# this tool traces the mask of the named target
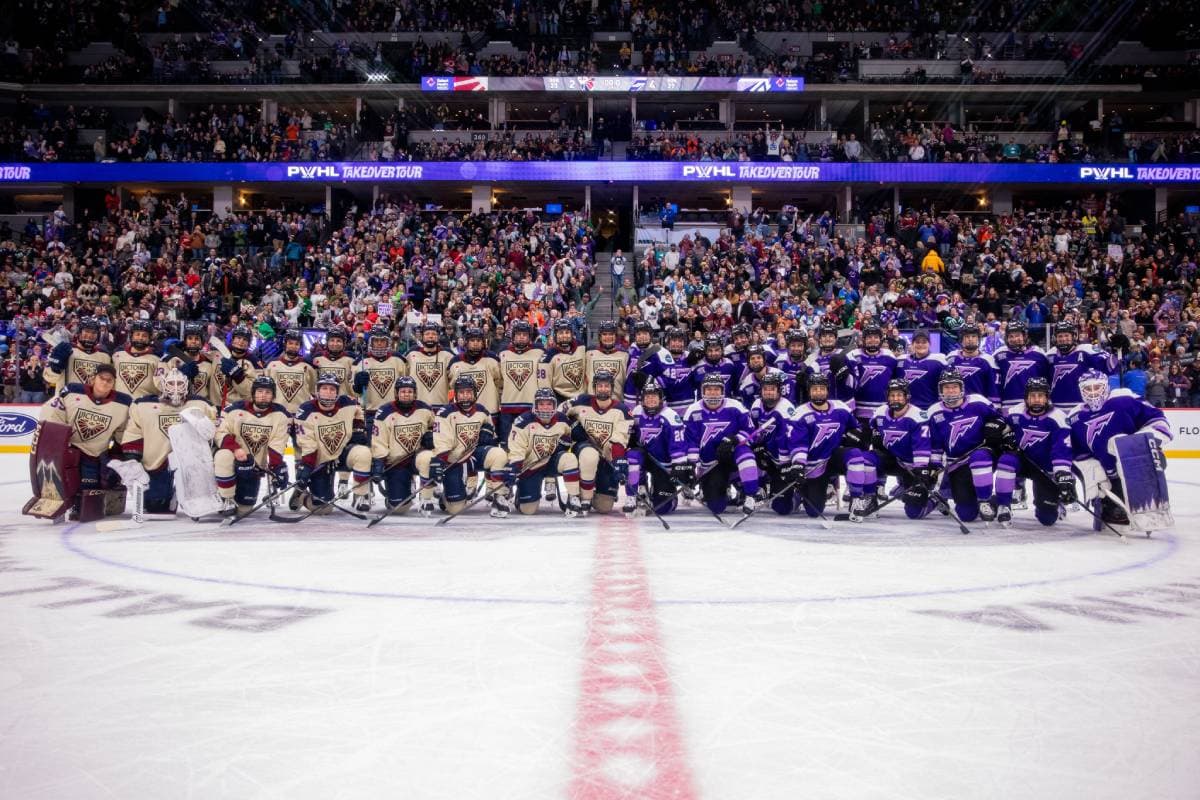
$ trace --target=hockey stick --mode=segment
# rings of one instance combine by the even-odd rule
[[[134,508],[130,520],[103,520],[96,523],[96,531],[103,533],[140,528],[146,520],[144,509],[144,496],[143,489],[140,484],[134,484]],[[173,520],[177,517],[173,514],[162,518],[165,520]]]
[[[896,495],[887,498],[875,508],[873,513],[876,513],[892,503],[899,499],[900,495]],[[839,513],[834,516],[834,521],[849,521],[851,517],[851,513]]]
[[[222,526],[227,527],[234,525],[248,517],[267,504],[271,504],[288,491],[294,488],[296,484],[292,483],[284,486],[267,495],[265,498],[243,514],[237,514],[222,521]],[[272,505],[272,514],[274,513],[274,509]]]
[[[448,523],[461,514],[482,501],[489,500],[496,494],[498,490],[494,490],[480,495],[466,503],[462,508],[437,521],[435,526],[442,526]]]
[[[771,503],[789,491],[794,490],[798,482],[793,480],[785,485],[782,489],[764,500],[763,503],[748,513],[746,513],[739,519],[730,525],[730,529],[735,529],[762,508],[769,507]]]
[[[644,504],[663,526],[665,530],[670,530],[670,526],[658,511],[667,505],[673,500],[677,499],[677,493],[656,506],[650,503],[648,495]],[[669,476],[669,473],[657,459],[649,452],[643,448],[638,448],[644,457],[661,471]],[[645,476],[649,479],[651,475]]]
[[[350,485],[328,501],[317,503],[305,513],[295,517],[280,516],[276,513],[273,504],[270,519],[275,522],[293,524],[301,522],[323,509],[331,507],[342,511],[361,520],[367,520],[367,517],[337,505],[338,501],[343,500],[352,493],[355,487]]]
[[[1128,543],[1128,539],[1125,534],[1118,530],[1090,508],[1090,502],[1077,502],[1078,506],[1092,517],[1095,522],[1102,526],[1106,527],[1124,543]],[[1056,483],[1052,475],[1033,462],[1029,456],[1020,450],[1016,452],[1021,461],[1034,470],[1050,483]],[[1120,503],[1119,499],[1114,496],[1111,490],[1105,489],[1103,493],[1115,502]]]

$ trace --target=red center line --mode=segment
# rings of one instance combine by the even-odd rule
[[[641,551],[637,524],[619,518],[599,520],[597,527],[595,573],[576,729],[575,769],[569,792],[570,800],[616,800],[627,797],[642,800],[693,800],[697,795],[686,759],[684,744]]]

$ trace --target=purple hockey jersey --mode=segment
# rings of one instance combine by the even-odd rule
[[[687,461],[687,447],[685,427],[679,415],[669,408],[664,408],[653,414],[648,413],[639,405],[633,409],[632,414],[637,430],[636,445],[649,454],[662,465]]]
[[[978,394],[996,405],[1000,403],[997,365],[990,355],[979,353],[973,356],[964,355],[961,350],[955,350],[947,358],[947,365],[961,374],[964,380],[964,391],[967,396]]]
[[[1097,370],[1105,374],[1112,374],[1116,368],[1115,357],[1097,350],[1090,345],[1083,344],[1078,346],[1065,356],[1055,351],[1047,354],[1051,370],[1050,385],[1050,398],[1052,403],[1065,413],[1069,413],[1081,403],[1079,381],[1082,375],[1089,370]]]
[[[1016,437],[1018,450],[1040,469],[1051,473],[1071,470],[1072,459],[1070,428],[1066,417],[1060,410],[1052,409],[1047,413],[1035,416],[1029,413],[1022,402],[1006,414],[1006,418]]]
[[[942,373],[948,367],[945,355],[932,353],[919,360],[910,354],[900,358],[897,374],[909,382],[910,403],[919,409],[926,410],[938,401],[938,381]],[[969,393],[969,388],[965,386],[963,390]]]
[[[911,403],[901,416],[895,417],[887,407],[880,408],[871,419],[870,424],[873,432],[877,432],[882,440],[884,448],[898,461],[910,469],[925,468],[930,460],[930,447],[929,426],[922,411]]]
[[[968,394],[958,408],[950,409],[939,402],[930,408],[928,413],[931,456],[930,461],[935,466],[959,460],[970,451],[982,444],[984,439],[984,424],[990,419],[1001,418],[992,402],[979,394]]]
[[[1127,389],[1114,389],[1101,408],[1095,412],[1082,404],[1067,418],[1070,425],[1073,454],[1076,459],[1091,457],[1097,459],[1110,476],[1116,474],[1116,459],[1109,451],[1109,442],[1115,436],[1140,432],[1151,433],[1164,442],[1173,438],[1170,426],[1161,410],[1146,402]]]
[[[858,426],[852,410],[848,404],[835,400],[830,402],[825,410],[816,409],[811,402],[801,405],[797,410],[797,417],[793,426],[792,463],[804,463],[810,466],[809,474],[813,476],[821,474],[819,468],[815,474],[811,467],[825,465],[835,449],[840,446],[843,435],[847,429]]]
[[[882,349],[873,355],[860,348],[850,351],[846,356],[855,376],[854,412],[860,418],[870,418],[881,407],[887,404],[887,385],[896,373],[898,360],[888,349]]]
[[[1049,362],[1044,352],[1035,347],[1030,347],[1018,352],[1005,347],[997,351],[993,356],[998,368],[1000,399],[1003,406],[1008,409],[1024,402],[1025,385],[1031,378],[1038,377],[1050,379]]]
[[[756,400],[750,408],[750,416],[755,430],[750,442],[754,448],[764,450],[771,460],[778,464],[789,463],[792,455],[793,437],[792,429],[797,418],[797,407],[785,398],[781,398],[772,409],[767,410],[760,399]]]
[[[715,463],[717,459],[716,451],[722,440],[730,439],[739,444],[746,444],[754,432],[748,411],[740,402],[726,398],[718,408],[712,410],[700,400],[688,407],[683,416],[688,460],[694,461],[698,460],[702,465]]]

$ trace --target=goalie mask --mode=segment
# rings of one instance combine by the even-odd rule
[[[1080,379],[1079,385],[1082,402],[1089,410],[1097,411],[1102,408],[1109,397],[1111,391],[1108,377],[1097,370],[1088,370]]]
[[[181,406],[188,396],[190,387],[188,379],[177,369],[170,369],[161,380],[161,389],[160,398],[169,405],[175,407]]]

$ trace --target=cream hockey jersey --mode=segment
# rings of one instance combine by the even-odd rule
[[[116,373],[116,389],[128,395],[134,400],[158,393],[154,380],[162,359],[152,353],[135,354],[126,349],[112,355],[112,360]]]
[[[315,357],[312,362],[317,377],[327,373],[333,373],[339,379],[339,395],[354,396],[353,381],[356,365],[354,359],[347,355],[343,355],[336,359],[332,359],[323,354]]]
[[[613,394],[614,398],[619,402],[623,400],[623,392],[626,381],[629,362],[629,352],[615,349],[607,352],[599,349],[587,350],[586,357],[586,364],[585,391],[592,391],[594,376],[599,372],[609,372],[614,377]]]
[[[529,411],[516,420],[510,432],[508,442],[508,453],[509,463],[519,474],[535,472],[545,466],[557,451],[570,449],[572,445],[571,424],[560,414],[556,413],[548,424],[544,424]]]
[[[614,401],[606,408],[602,408],[592,395],[582,395],[565,405],[564,412],[567,419],[577,425],[605,459],[609,460],[623,456],[627,451],[633,420],[627,410],[621,405]]]
[[[367,373],[368,379],[365,394],[364,406],[367,411],[373,412],[395,399],[395,381],[400,377],[408,374],[407,363],[397,356],[391,355],[381,360],[369,356],[360,363],[359,370]]]
[[[432,430],[435,413],[427,404],[417,401],[407,413],[394,402],[378,410],[374,420],[371,441],[372,459],[383,459],[389,468],[410,460],[422,447],[422,441]]]
[[[181,412],[187,408],[199,408],[211,419],[215,419],[215,408],[203,397],[189,396],[180,407],[161,401],[154,394],[137,399],[131,406],[128,423],[122,436],[121,445],[123,453],[140,452],[142,465],[148,471],[158,470],[166,464],[171,448],[169,429],[182,421]]]
[[[312,399],[315,393],[317,374],[313,366],[300,358],[292,361],[282,356],[268,363],[264,373],[276,381],[276,399],[294,416],[302,404]]]
[[[535,392],[544,385],[539,382],[539,369],[545,357],[545,351],[540,348],[532,347],[522,352],[510,348],[499,353],[499,366],[502,383],[500,398],[500,412],[508,414],[519,414],[531,409]]]
[[[498,413],[500,406],[501,380],[500,365],[495,355],[491,353],[485,353],[476,359],[470,360],[464,355],[457,356],[450,364],[448,370],[448,378],[451,388],[459,377],[468,377],[474,382],[476,390],[476,402],[491,414]]]
[[[449,366],[455,357],[450,351],[439,349],[431,354],[419,349],[407,353],[406,360],[408,374],[414,378],[417,384],[417,400],[435,408],[447,404],[449,395]]]
[[[473,456],[477,447],[488,447],[497,445],[496,433],[492,423],[491,415],[480,406],[475,404],[470,413],[464,413],[455,405],[450,405],[437,414],[433,421],[433,456],[453,465],[467,460]]]
[[[298,459],[315,468],[329,462],[339,461],[344,450],[355,440],[365,445],[364,416],[362,407],[350,397],[342,396],[337,399],[332,410],[327,412],[319,408],[317,401],[310,401],[302,405],[296,417],[297,439],[299,447]]]
[[[288,443],[292,418],[281,404],[273,403],[260,413],[248,401],[239,401],[226,408],[222,415],[215,438],[221,449],[234,450],[240,447],[246,451],[257,466],[266,470],[283,462],[283,456]]]
[[[89,353],[75,345],[67,362],[65,374],[60,374],[51,370],[48,366],[43,369],[43,379],[47,386],[49,391],[60,391],[71,383],[84,384],[95,374],[96,367],[102,364],[112,364],[112,356],[98,348]]]
[[[102,401],[94,400],[86,386],[72,382],[62,392],[43,405],[40,419],[66,425],[72,429],[70,444],[86,455],[92,457],[98,457],[106,452],[114,440],[119,443],[127,423],[132,400],[126,394],[114,391]]]
[[[583,393],[586,385],[586,352],[584,347],[580,345],[569,351],[564,352],[556,348],[548,349],[542,363],[539,368],[539,381],[541,385],[550,387],[561,400],[570,400]]]

